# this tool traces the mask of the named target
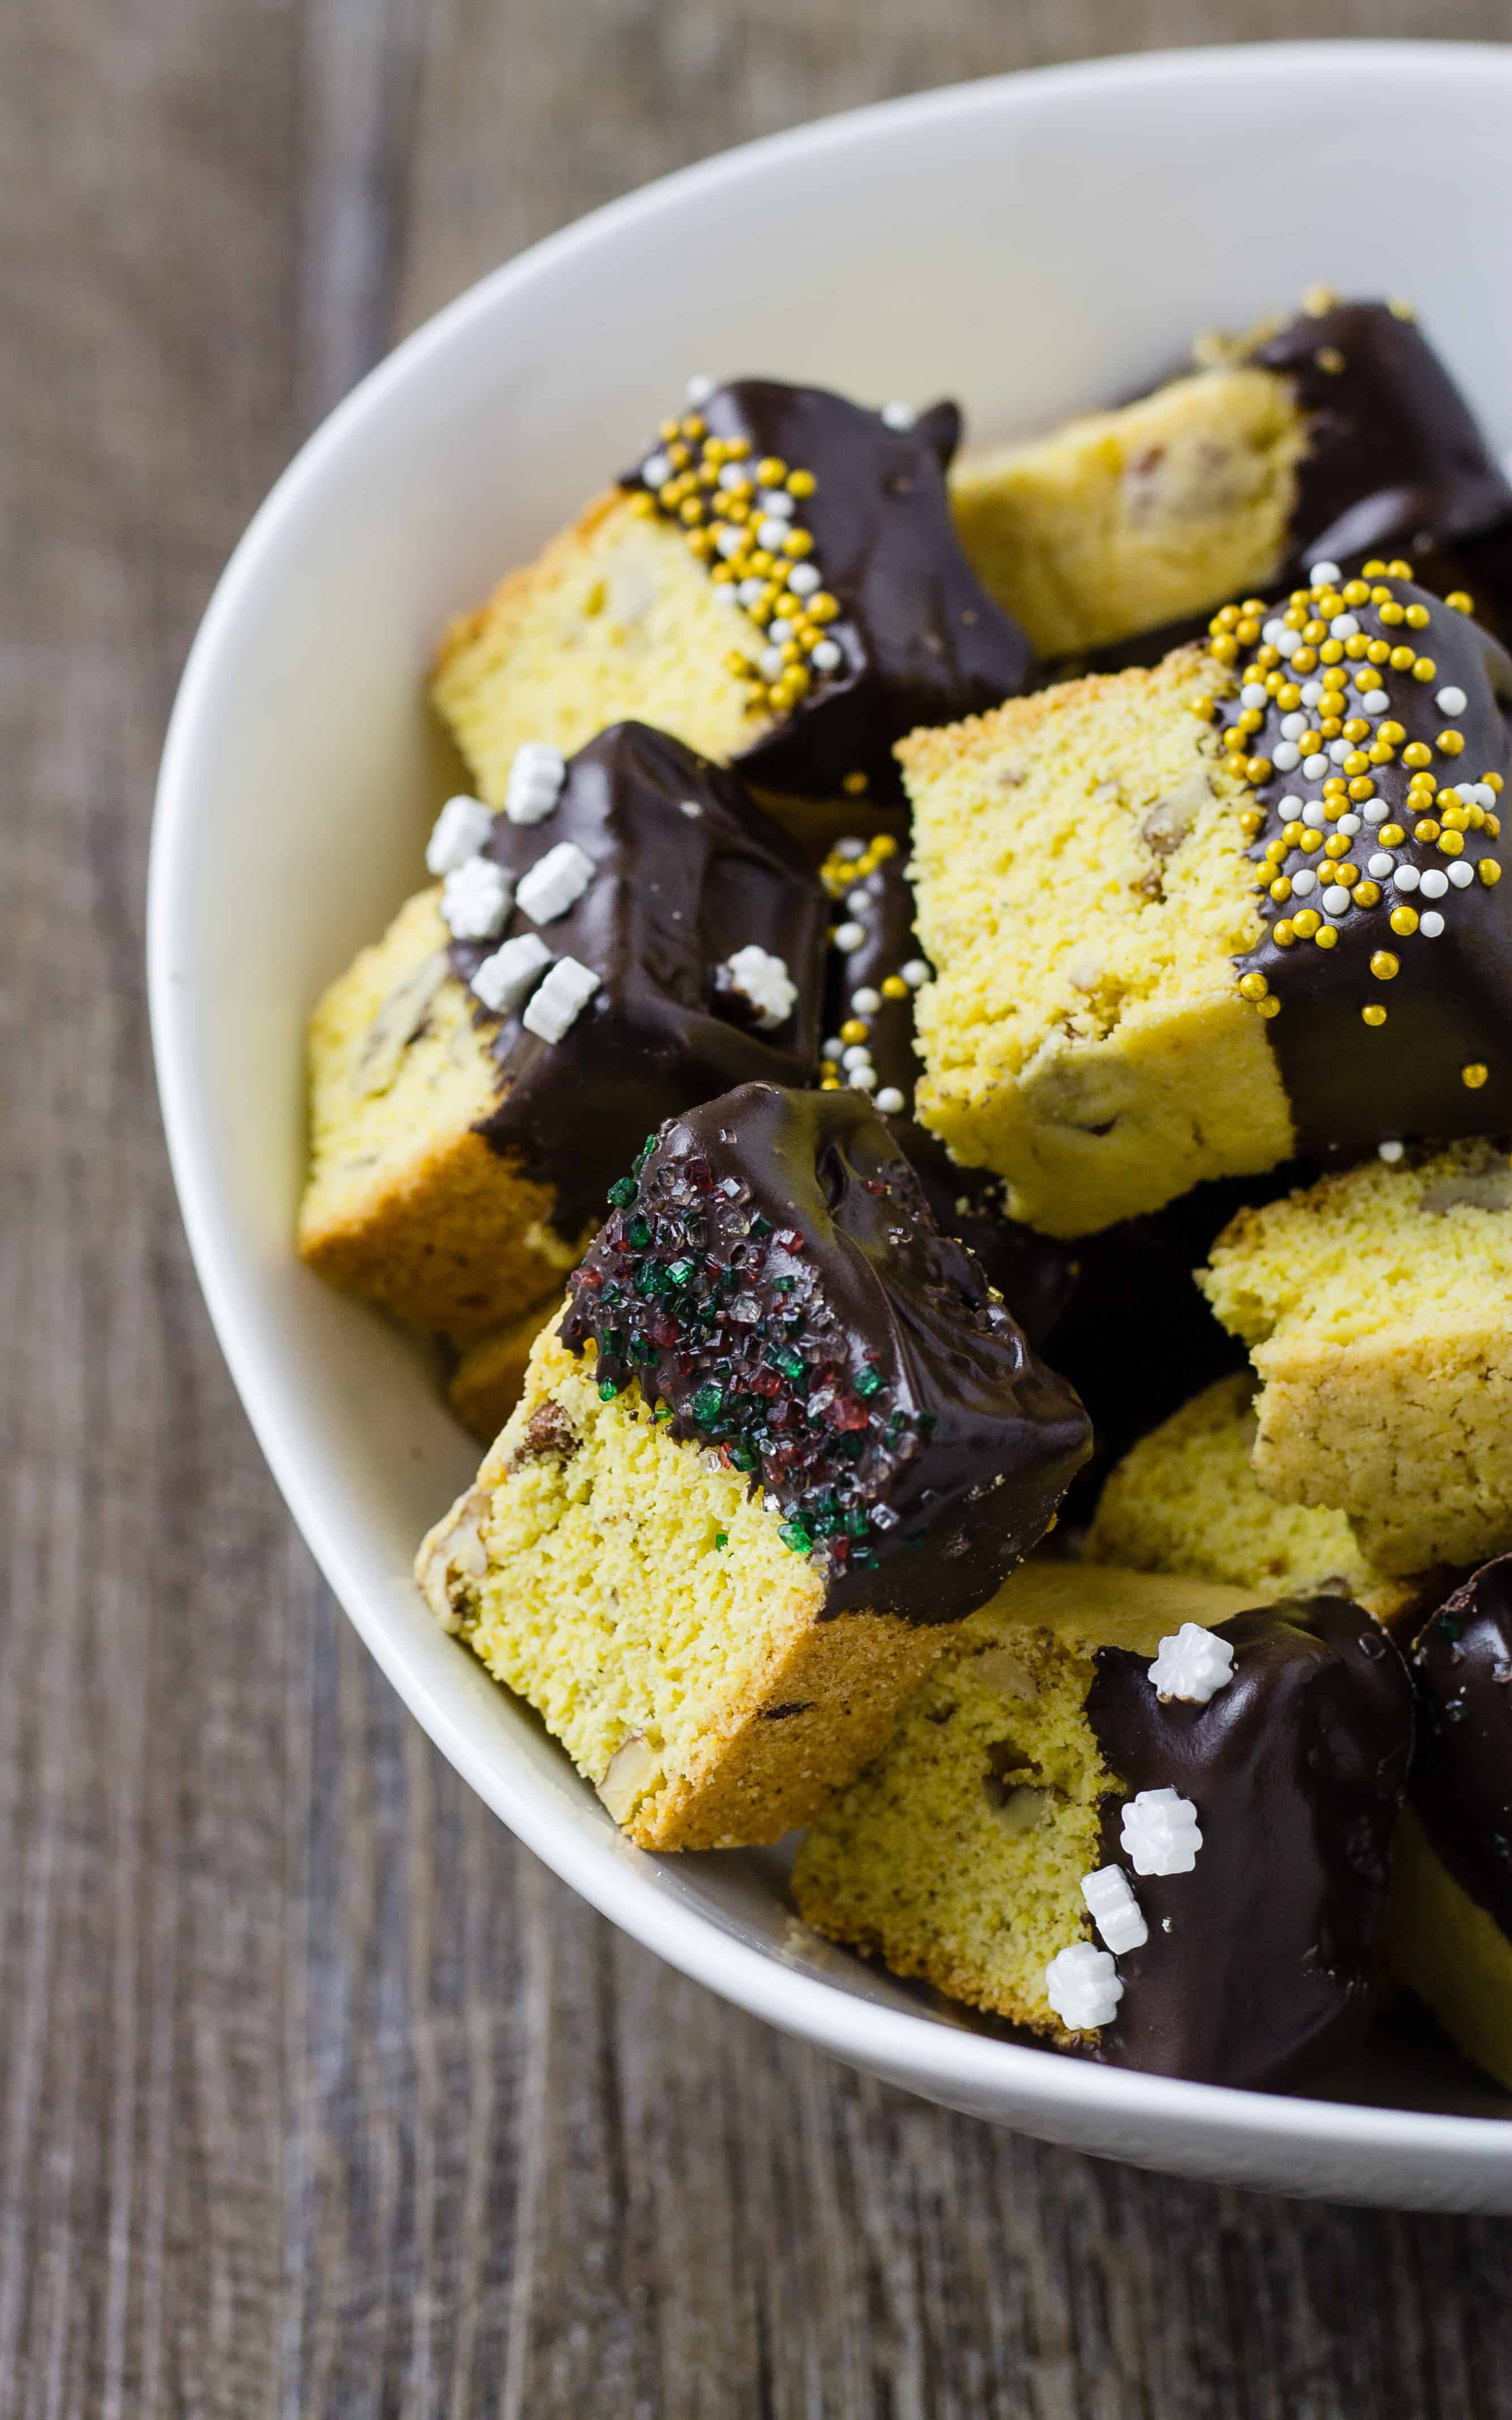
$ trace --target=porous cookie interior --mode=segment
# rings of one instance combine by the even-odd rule
[[[915,811],[919,939],[936,975],[918,998],[925,1069],[918,1111],[963,1163],[989,1166],[1011,1179],[1011,1212],[1055,1233],[1081,1233],[1167,1201],[1208,1175],[1259,1171],[1288,1151],[1291,1121],[1259,1015],[1237,991],[1234,960],[1259,938],[1256,867],[1247,860],[1247,784],[1225,760],[1201,713],[1223,673],[1197,649],[1180,649],[1157,667],[1065,684],[947,731],[915,734],[900,750]]]
[[[1078,418],[1042,439],[967,458],[950,477],[952,507],[964,547],[983,583],[1024,624],[1039,654],[1052,657],[1103,645],[1197,612],[1232,593],[1268,584],[1284,556],[1306,429],[1288,380],[1253,367],[1221,367],[1179,380],[1124,408]]]
[[[548,740],[569,754],[612,723],[632,719],[651,722],[717,763],[728,762],[768,726],[749,714],[746,676],[730,669],[732,655],[760,653],[764,633],[712,582],[674,525],[643,515],[635,497],[616,491],[599,500],[532,565],[509,576],[483,607],[455,622],[442,644],[433,686],[435,703],[454,732],[483,799],[501,807],[516,750],[529,740]]]

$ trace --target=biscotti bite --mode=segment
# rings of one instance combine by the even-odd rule
[[[1382,1943],[1390,1969],[1430,2007],[1464,2054],[1512,2090],[1512,1558],[1503,1557],[1484,1566],[1447,1597],[1419,1634],[1411,1659],[1419,1697],[1419,1743],[1395,1859]]]
[[[916,734],[899,749],[915,811],[919,939],[935,975],[917,1009],[925,1061],[918,1111],[958,1158],[1007,1175],[1011,1213],[1057,1234],[1082,1233],[1165,1202],[1204,1178],[1261,1171],[1298,1151],[1316,1158],[1409,1136],[1489,1132],[1512,1123],[1512,893],[1501,894],[1499,800],[1509,755],[1512,661],[1465,613],[1412,585],[1407,564],[1372,562],[1352,581],[1327,563],[1273,615],[1256,599],[1215,615],[1207,649],[1178,649],[1158,667],[1066,683],[949,731]]]
[[[1245,1371],[1217,1380],[1135,1444],[1110,1474],[1082,1549],[1088,1562],[1184,1576],[1242,1588],[1251,1602],[1328,1593],[1345,1595],[1394,1628],[1424,1603],[1426,1581],[1390,1579],[1367,1561],[1345,1515],[1327,1508],[1280,1503],[1262,1490],[1251,1467],[1256,1431],[1252,1376]]]
[[[1210,609],[1227,596],[1292,582],[1315,558],[1424,549],[1489,529],[1512,510],[1512,491],[1468,406],[1404,305],[1344,301],[1317,288],[1296,318],[1234,341],[1208,340],[1206,366],[1116,410],[1081,417],[1045,438],[964,458],[951,474],[951,500],[965,550],[987,587],[1024,625],[1038,653],[1051,657],[1091,650]]]
[[[634,1840],[653,1849],[767,1842],[806,1819],[876,1749],[953,1622],[982,1601],[1043,1532],[1088,1444],[1087,1420],[1071,1391],[1041,1365],[969,1253],[937,1231],[919,1187],[884,1125],[859,1096],[749,1085],[666,1125],[613,1192],[613,1213],[571,1281],[567,1312],[537,1343],[522,1399],[471,1490],[423,1545],[416,1572],[431,1606],[501,1681],[530,1699]]]
[[[1414,1151],[1365,1162],[1260,1209],[1242,1213],[1219,1239],[1200,1280],[1219,1318],[1247,1345],[1260,1384],[1252,1466],[1262,1487],[1284,1503],[1334,1506],[1347,1514],[1370,1562],[1393,1575],[1476,1562],[1512,1544],[1512,1172],[1504,1146],[1476,1139],[1437,1152]]]
[[[317,1005],[310,1035],[312,1153],[298,1244],[310,1265],[414,1326],[470,1345],[561,1286],[616,1178],[648,1130],[669,1115],[748,1079],[810,1081],[816,1055],[826,926],[826,896],[795,848],[732,776],[645,725],[623,724],[600,735],[568,763],[546,758],[501,815],[465,798],[450,802],[433,834],[428,861],[442,884],[409,902],[378,948],[363,952]]]
[[[963,1627],[907,1708],[887,1748],[812,1827],[795,1866],[794,1895],[808,1922],[955,1996],[1105,2062],[1248,2087],[1288,2082],[1343,2052],[1364,2030],[1371,2005],[1377,1928],[1412,1738],[1412,1690],[1400,1656],[1367,1614],[1335,1597],[1247,1609],[1240,1592],[1196,1582],[1047,1562],[1029,1565]]]
[[[608,722],[628,716],[655,723],[772,792],[822,800],[848,792],[898,797],[891,743],[906,730],[980,709],[1021,690],[1031,660],[1027,641],[968,567],[951,524],[944,475],[960,436],[957,408],[865,410],[830,392],[762,380],[698,381],[637,467],[529,566],[511,575],[485,607],[455,623],[442,644],[433,692],[486,799],[502,805],[518,750],[532,740],[573,750]]]

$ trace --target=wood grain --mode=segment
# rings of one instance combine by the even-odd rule
[[[8,859],[0,900],[0,1284],[7,1597],[0,1633],[0,2412],[6,2420],[424,2415],[937,2420],[1432,2420],[1512,2414],[1512,2341],[1500,2226],[1292,2207],[1173,2183],[1016,2141],[856,2078],[730,2012],[615,1935],[522,1853],[441,1764],[354,1643],[293,1536],[226,1382],[186,1264],[158,1133],[143,1013],[142,897],[153,767],[178,664],[216,570],[241,523],[308,424],[396,334],[496,259],[579,211],[678,162],[818,112],[998,68],[1239,31],[1218,0],[804,0],[750,10],[682,0],[58,0],[0,16],[0,707]],[[1242,31],[1507,33],[1504,7],[1256,0]]]

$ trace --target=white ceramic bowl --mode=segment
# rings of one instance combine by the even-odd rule
[[[316,992],[416,884],[440,770],[421,696],[428,653],[445,616],[529,553],[636,450],[693,369],[810,379],[872,399],[960,396],[975,440],[1037,428],[1163,370],[1200,324],[1242,324],[1320,278],[1348,290],[1411,294],[1503,445],[1512,437],[1512,198],[1505,169],[1512,54],[1491,47],[1338,44],[1236,49],[1111,61],[927,94],[766,141],[672,178],[561,233],[483,282],[399,348],[312,438],[251,525],[212,599],[185,673],[163,758],[152,863],[149,934],[152,1012],[166,1125],[186,1223],[212,1317],[253,1423],[296,1519],[351,1619],[419,1721],[497,1813],[578,1891],[656,1951],[748,2009],[911,2090],[1046,2138],[1168,2169],[1300,2193],[1412,2205],[1512,2210],[1512,2126],[1459,2070],[1363,2062],[1330,2098],[1271,2098],[1120,2072],[1005,2043],[932,2013],[902,1986],[810,1936],[784,1907],[771,1860],[742,1855],[655,1859],[626,1845],[533,1719],[431,1622],[408,1580],[415,1541],[470,1475],[476,1455],[440,1404],[425,1353],[305,1274],[289,1250],[303,1151],[301,1026]]]

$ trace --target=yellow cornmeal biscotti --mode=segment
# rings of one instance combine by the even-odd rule
[[[440,916],[439,887],[419,894],[402,908],[380,943],[363,951],[320,1000],[310,1027],[310,1170],[300,1215],[297,1245],[307,1264],[331,1281],[380,1305],[409,1326],[465,1343],[497,1326],[520,1302],[542,1298],[574,1263],[578,1245],[551,1228],[552,1189],[521,1175],[477,1130],[496,1105],[499,1074],[471,995],[448,970],[449,935]]]
[[[959,437],[960,414],[949,403],[889,417],[822,390],[759,379],[702,388],[697,406],[668,421],[619,489],[600,498],[532,565],[510,576],[483,608],[455,623],[442,644],[432,692],[488,802],[505,804],[517,752],[531,741],[571,751],[609,722],[631,717],[656,724],[716,763],[734,762],[817,845],[829,832],[837,800],[868,792],[875,807],[899,796],[891,744],[916,724],[945,722],[1020,690],[1032,659],[1027,639],[971,571],[951,521],[945,472]]]
[[[1512,1941],[1496,1918],[1465,1889],[1435,1853],[1414,1807],[1404,1807],[1396,1838],[1382,1935],[1383,1953],[1391,1972],[1431,2009],[1459,2051],[1512,2092]]]
[[[1182,378],[1121,409],[1080,417],[1042,439],[965,458],[951,476],[952,507],[965,551],[985,585],[1023,624],[1039,654],[1053,657],[1096,648],[1210,608],[1227,596],[1268,584],[1286,554],[1297,491],[1296,466],[1306,449],[1306,423],[1288,381],[1266,369],[1234,365]]]
[[[1364,1611],[1335,1596],[1247,1610],[1242,1592],[1190,1580],[1041,1561],[1028,1565],[963,1628],[908,1706],[887,1748],[812,1827],[794,1869],[794,1896],[810,1924],[958,1997],[1108,2061],[1232,2084],[1271,2085],[1335,2055],[1364,2024],[1389,1840],[1405,1777],[1412,1726],[1412,1690],[1398,1653]]]
[[[1423,1586],[1386,1578],[1362,1554],[1347,1518],[1336,1511],[1279,1502],[1260,1489],[1250,1465],[1256,1431],[1252,1376],[1243,1372],[1217,1380],[1134,1445],[1104,1484],[1083,1550],[1088,1562],[1181,1575],[1242,1588],[1251,1602],[1327,1592],[1346,1594],[1388,1624],[1422,1602]]]
[[[530,1356],[536,1339],[557,1307],[557,1296],[552,1293],[468,1348],[458,1359],[448,1385],[448,1400],[462,1422],[480,1442],[487,1446],[496,1438],[522,1395]]]
[[[326,1278],[464,1347],[476,1343],[557,1290],[603,1211],[606,1188],[665,1114],[751,1078],[804,1082],[816,1060],[827,919],[825,889],[737,780],[644,725],[619,724],[548,770],[530,815],[492,815],[476,800],[451,801],[432,835],[431,859],[464,853],[325,994],[310,1027],[312,1165],[298,1232],[301,1255]]]
[[[1066,683],[948,730],[917,733],[898,749],[914,811],[918,934],[935,976],[917,999],[923,1073],[917,1112],[963,1164],[987,1167],[1008,1178],[1010,1215],[1052,1234],[1078,1236],[1162,1205],[1208,1177],[1260,1172],[1290,1153],[1293,1125],[1262,1017],[1238,989],[1234,960],[1261,938],[1246,785],[1196,710],[1225,677],[1203,649],[1178,649],[1158,667]]]
[[[1512,1179],[1504,1149],[1475,1139],[1438,1152],[1371,1160],[1257,1210],[1242,1211],[1221,1236],[1199,1281],[1219,1319],[1248,1346],[1260,1384],[1253,1468],[1261,1487],[1284,1503],[1334,1506],[1348,1514],[1365,1555],[1387,1575],[1478,1562],[1512,1542]]]
[[[915,1174],[863,1096],[748,1085],[670,1124],[614,1192],[612,1212],[569,1286],[569,1306],[533,1348],[523,1396],[470,1491],[423,1545],[416,1573],[430,1606],[501,1682],[530,1699],[617,1819],[643,1847],[687,1848],[768,1842],[803,1821],[880,1745],[900,1705],[948,1634],[1042,1534],[1090,1439],[1079,1404],[1036,1358],[969,1254],[936,1229]]]

